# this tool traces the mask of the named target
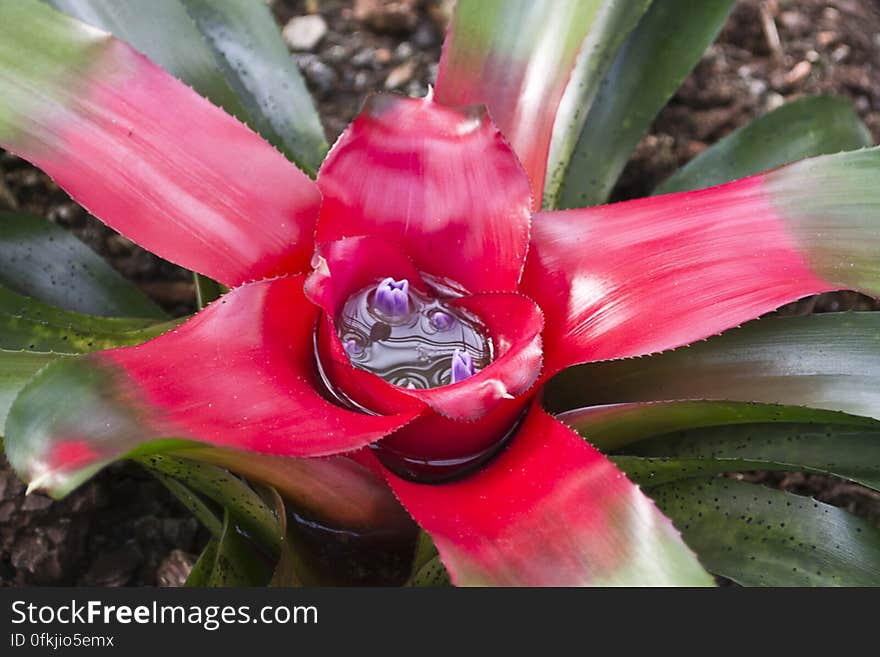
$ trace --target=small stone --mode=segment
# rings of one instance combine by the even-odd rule
[[[781,12],[777,19],[781,25],[783,27],[790,32],[797,34],[802,34],[809,31],[811,25],[810,20],[806,15],[798,11],[792,10]]]
[[[383,65],[388,63],[392,60],[393,56],[391,51],[387,48],[379,48],[374,52],[375,60],[378,63]]]
[[[784,97],[780,94],[775,92],[770,92],[767,96],[765,104],[765,111],[771,111],[783,105],[785,101]]]
[[[818,52],[814,50],[810,50],[805,53],[805,59],[811,63],[815,63],[820,60],[820,56]]]
[[[111,256],[117,256],[130,254],[134,248],[134,243],[121,235],[115,234],[109,237],[106,241],[107,248]]]
[[[298,56],[297,61],[303,73],[316,90],[323,94],[329,93],[335,86],[338,80],[335,71],[329,66],[321,61],[314,55]]]
[[[832,31],[819,31],[816,36],[816,42],[819,46],[824,48],[827,47],[833,43],[838,39],[837,33]]]
[[[78,584],[88,586],[117,587],[126,584],[143,559],[140,549],[132,542],[110,552],[100,554],[80,580]]]
[[[793,87],[803,83],[810,74],[812,70],[812,66],[809,61],[803,60],[794,66],[783,78],[784,84],[789,87]]]
[[[420,80],[412,79],[406,86],[406,94],[412,98],[422,98],[427,95],[428,89]]]
[[[831,59],[836,63],[841,63],[845,61],[851,52],[851,48],[846,44],[841,44],[831,52]]]
[[[52,505],[53,500],[47,496],[39,493],[33,493],[26,496],[22,504],[21,509],[24,511],[36,511],[43,510]]]
[[[433,47],[439,43],[439,37],[436,29],[432,23],[424,21],[419,24],[412,37],[413,42],[419,49],[425,49]]]
[[[353,87],[355,91],[361,92],[366,90],[370,85],[370,77],[368,73],[364,71],[359,71],[354,77],[353,83]]]
[[[12,517],[16,507],[14,503],[10,501],[0,503],[0,523],[5,523],[9,521]]]
[[[397,47],[394,52],[394,59],[401,62],[409,59],[416,53],[413,47],[408,41],[402,41]]]
[[[768,87],[767,83],[763,80],[759,79],[752,79],[747,82],[749,93],[753,96],[760,96],[766,92]]]
[[[418,21],[417,4],[418,0],[355,0],[354,7],[354,17],[367,25],[376,32],[385,33],[393,33],[410,32],[415,28]]]
[[[328,27],[323,17],[318,14],[293,17],[283,28],[282,34],[285,41],[291,49],[298,51],[312,51],[327,33]]]
[[[384,86],[386,90],[391,90],[399,88],[411,80],[416,70],[416,61],[408,61],[392,69],[385,81]]]
[[[377,62],[375,51],[369,48],[366,48],[356,53],[351,59],[350,64],[357,68],[370,68]]]
[[[337,44],[331,46],[323,51],[323,58],[327,61],[338,63],[345,61],[350,57],[350,52],[345,46]]]
[[[156,574],[157,585],[161,587],[181,587],[185,583],[191,572],[195,561],[194,557],[178,549],[173,549],[161,563],[158,568]]]

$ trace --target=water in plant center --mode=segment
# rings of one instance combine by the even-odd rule
[[[397,386],[421,389],[438,387],[459,381],[487,366],[492,361],[492,345],[478,319],[444,302],[443,289],[437,288],[435,296],[427,296],[409,288],[408,282],[386,279],[361,290],[347,300],[337,322],[338,335],[352,363],[359,368],[369,371]]]

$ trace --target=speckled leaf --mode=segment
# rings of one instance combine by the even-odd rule
[[[150,470],[171,477],[210,499],[229,512],[236,524],[250,536],[268,549],[277,553],[280,547],[282,536],[279,520],[273,511],[247,483],[223,469],[209,464],[167,454],[148,454],[135,459]]]
[[[609,459],[633,481],[649,494],[650,488],[684,480],[703,479],[713,475],[730,472],[773,471],[803,470],[802,468],[766,461],[752,461],[737,459],[696,459],[629,456],[609,456]]]
[[[880,428],[880,421],[839,412],[793,406],[739,402],[694,400],[680,401],[634,402],[580,408],[560,413],[557,417],[577,431],[602,451],[618,450],[632,444],[652,437],[700,428],[767,423],[822,423],[844,427],[872,429]]]
[[[228,587],[263,586],[268,582],[270,575],[268,566],[260,557],[248,540],[240,534],[231,514],[228,510],[224,512],[223,533],[212,556],[209,552],[210,573],[203,585],[210,587]]]
[[[108,265],[105,261],[68,231],[38,216],[21,213],[0,213],[0,283],[11,290],[51,305],[86,314],[106,316],[164,318],[165,314],[158,306]]]
[[[807,498],[753,484],[722,478],[710,480],[685,481],[650,489],[649,494],[678,527],[687,543],[711,572],[748,586],[880,586],[880,529],[838,508]]]
[[[152,470],[151,474],[171,492],[186,509],[197,518],[216,539],[222,535],[222,521],[201,497],[179,481],[156,470]]]
[[[409,585],[415,587],[431,587],[450,586],[451,584],[449,575],[439,556],[435,556],[425,563],[410,579]]]
[[[872,136],[858,116],[849,100],[841,97],[817,96],[792,101],[755,120],[716,143],[698,155],[656,189],[655,194],[661,194],[705,188],[775,168],[804,158],[858,149],[873,144]]]
[[[416,541],[410,575],[410,579],[414,578],[421,569],[431,561],[438,557],[438,551],[433,541],[428,533],[423,530],[420,530]]]
[[[657,113],[672,95],[717,35],[734,4],[734,0],[663,0],[654,2],[622,46],[590,110],[574,151],[555,207],[566,208],[584,207],[603,203],[610,193],[632,150]]]
[[[180,322],[176,321],[160,323],[152,319],[99,317],[60,309],[18,294],[0,286],[0,349],[77,354],[140,343],[168,331]]]
[[[855,426],[799,423],[795,424],[749,424],[696,429],[660,436],[628,446],[625,450],[626,455],[689,461],[685,467],[692,471],[705,463],[714,468],[714,472],[755,470],[753,469],[807,470],[835,475],[880,490],[880,425],[859,427]]]
[[[694,345],[642,358],[593,363],[570,368],[550,383],[549,395],[555,408],[661,400],[712,399],[806,406],[875,418],[880,417],[880,313],[837,313],[760,320]]]
[[[290,55],[269,8],[265,3],[248,0],[181,0],[201,32],[215,50],[226,77],[246,108],[255,129],[306,172],[314,177],[328,148],[317,112],[294,59]]]

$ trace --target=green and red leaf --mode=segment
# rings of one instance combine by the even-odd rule
[[[512,0],[460,0],[456,5],[441,58],[435,94],[438,101],[451,106],[485,104],[495,122],[512,145],[524,166],[531,182],[535,207],[541,204],[550,143],[557,111],[584,40],[602,11],[602,0]]]
[[[346,410],[326,400],[319,391],[313,352],[310,347],[319,310],[303,297],[301,277],[284,277],[236,288],[178,328],[138,346],[97,353],[49,365],[20,392],[6,423],[6,450],[11,464],[31,486],[45,488],[57,496],[65,493],[107,463],[141,448],[144,444],[171,438],[291,456],[319,456],[351,450],[369,444],[406,423],[412,415],[370,416]]]
[[[655,190],[656,195],[699,189],[721,184],[782,166],[806,158],[858,149],[873,145],[873,138],[848,99],[834,96],[813,96],[792,101],[762,116],[710,146],[674,174]]]
[[[605,202],[641,135],[698,61],[723,26],[734,4],[734,0],[655,0],[619,50],[588,113],[563,179],[561,187],[548,207],[573,208],[597,205]]]
[[[678,347],[713,335],[808,295],[838,289],[853,289],[874,295],[880,291],[880,148],[807,159],[777,170],[705,190],[680,193],[586,209],[540,213],[533,219],[532,242],[521,290],[540,301],[545,314],[545,369],[549,374],[574,363],[641,355]]]
[[[321,197],[313,183],[261,138],[117,39],[31,0],[0,4],[0,144],[39,166],[82,205],[112,227],[161,256],[232,286],[263,277],[306,270],[311,255],[313,230]]]
[[[438,485],[419,484],[387,475],[396,495],[421,526],[430,534],[455,585],[536,586],[614,585],[711,585],[711,580],[669,522],[640,491],[613,464],[566,427],[537,407],[532,409],[514,438],[491,463],[464,478]]]

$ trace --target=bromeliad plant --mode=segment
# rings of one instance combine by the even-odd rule
[[[215,536],[191,577],[195,583],[256,582],[267,576],[247,553],[252,542],[279,556],[275,583],[311,581],[301,546],[285,528],[286,508],[305,521],[358,532],[424,530],[414,565],[414,584],[449,578],[459,585],[712,584],[708,570],[744,584],[880,584],[880,530],[832,506],[717,475],[750,470],[821,471],[880,488],[880,314],[850,313],[767,319],[732,328],[807,295],[846,288],[877,295],[880,281],[880,150],[866,149],[871,139],[847,103],[828,97],[786,105],[709,149],[665,184],[666,195],[602,206],[639,136],[716,34],[733,2],[664,0],[458,1],[445,43],[435,90],[424,99],[374,95],[329,152],[304,87],[262,1],[166,0],[161,2],[52,0],[57,8],[112,32],[144,51],[32,0],[0,0],[0,144],[36,164],[95,216],[146,248],[196,272],[206,295],[215,280],[230,289],[185,322],[167,323],[93,257],[73,270],[58,268],[58,249],[84,253],[65,232],[19,215],[0,221],[3,268],[0,397],[8,459],[29,485],[62,496],[105,465],[124,456],[142,461],[199,515]]]

